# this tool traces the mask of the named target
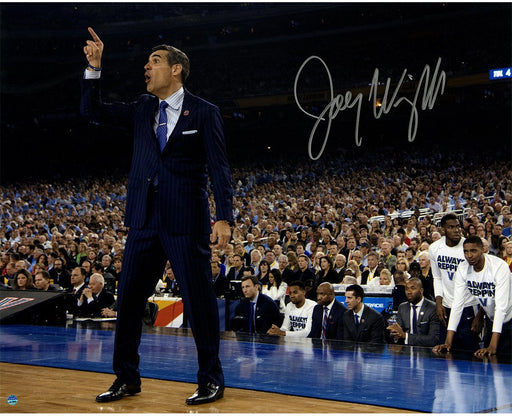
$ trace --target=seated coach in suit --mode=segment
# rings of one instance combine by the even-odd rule
[[[317,298],[318,304],[313,308],[312,326],[311,331],[308,337],[312,338],[331,339],[343,339],[343,316],[347,309],[344,305],[335,299],[335,294],[333,285],[327,281],[319,285],[317,289]],[[324,320],[325,322],[325,330],[324,327]]]
[[[79,315],[90,317],[102,317],[102,309],[111,307],[116,302],[113,294],[104,289],[105,281],[102,275],[98,273],[93,273],[90,278],[89,283],[89,287],[85,287],[82,292],[82,294],[78,302],[79,311]]]
[[[396,342],[416,346],[434,346],[438,344],[440,328],[440,322],[436,313],[436,304],[423,296],[423,288],[422,281],[418,278],[410,278],[406,284],[406,296],[408,301],[400,304],[397,317],[397,322],[387,327],[390,331],[391,336]]]
[[[383,316],[375,310],[368,306],[363,304],[364,295],[364,291],[362,287],[358,285],[352,285],[347,287],[345,293],[348,310],[343,316],[343,340],[376,343],[385,343],[384,333],[385,327]]]
[[[232,326],[240,331],[261,333],[266,334],[273,324],[279,326],[281,323],[281,317],[276,303],[268,296],[259,292],[259,279],[253,275],[251,276],[242,276],[242,291],[245,297],[240,302],[235,309],[235,316],[232,322]]]

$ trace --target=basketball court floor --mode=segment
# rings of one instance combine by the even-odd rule
[[[223,332],[220,349],[227,389],[239,389],[283,395],[285,399],[269,402],[268,413],[288,413],[286,401],[304,398],[326,400],[333,404],[349,403],[355,405],[383,406],[388,410],[369,410],[384,413],[399,411],[446,413],[512,413],[512,364],[510,358],[476,359],[470,354],[434,355],[430,349],[395,345],[369,345],[307,339],[295,340],[279,337]],[[111,365],[115,325],[111,322],[83,322],[64,327],[45,327],[22,325],[0,325],[0,362],[24,365],[1,367],[2,394],[0,412],[16,411],[16,403],[6,404],[9,396],[14,401],[22,392],[8,390],[20,367],[30,376],[40,366],[55,369],[83,370],[96,375],[103,380],[92,387],[98,393],[106,389],[115,378],[101,373],[112,373]],[[146,379],[190,383],[194,383],[197,366],[194,341],[189,330],[160,327],[146,327],[140,345],[141,360],[141,375]],[[65,381],[55,377],[52,381],[55,392],[63,392]],[[249,400],[238,405],[238,413],[253,413]],[[127,404],[136,397],[116,402],[115,412],[123,412],[123,403]],[[304,413],[317,413],[317,408],[312,404],[310,408],[304,408]],[[156,408],[149,407],[144,412],[161,412]],[[365,408],[349,407],[357,412],[365,412]],[[62,412],[58,407],[44,412]],[[201,411],[201,406],[184,411]],[[193,392],[195,384],[188,386],[189,393]],[[94,396],[87,397],[93,407]],[[37,413],[41,411],[35,408],[27,411]],[[333,412],[346,413],[347,409]]]

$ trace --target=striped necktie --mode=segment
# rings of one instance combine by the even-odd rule
[[[326,306],[324,306],[324,313],[322,326],[322,330],[321,339],[324,340],[326,339],[327,326],[328,318],[328,307]]]

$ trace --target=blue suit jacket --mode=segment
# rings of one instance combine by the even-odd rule
[[[327,324],[326,339],[334,339],[343,340],[343,315],[348,309],[341,303],[335,299],[332,308],[329,313]],[[313,338],[321,338],[323,318],[323,305],[316,305],[313,310],[312,325],[311,331],[308,337]]]
[[[259,293],[255,311],[256,314],[255,319],[256,333],[266,334],[273,324],[280,326],[282,321],[277,304],[269,296]],[[250,302],[249,298],[243,298],[235,309],[235,318],[239,319],[243,317],[243,323],[240,328],[241,331],[249,332]]]
[[[134,131],[133,155],[128,184],[125,223],[127,227],[142,228],[146,222],[148,191],[157,173],[159,191],[156,200],[161,207],[165,207],[165,214],[161,216],[161,225],[165,231],[171,234],[210,234],[211,224],[207,187],[207,180],[209,175],[214,195],[216,208],[216,220],[233,221],[232,206],[232,189],[230,179],[230,171],[226,153],[221,116],[218,107],[185,91],[181,114],[165,148],[161,151],[153,128],[154,118],[160,102],[156,96],[144,94],[134,103],[102,103],[100,90],[101,79],[82,79],[81,114],[91,120],[132,127]]]

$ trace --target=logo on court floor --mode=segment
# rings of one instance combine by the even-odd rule
[[[9,397],[7,399],[8,404],[11,405],[16,405],[18,401],[18,398],[14,395],[9,395]]]

